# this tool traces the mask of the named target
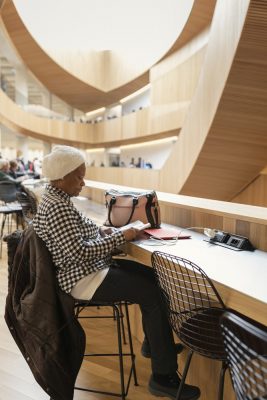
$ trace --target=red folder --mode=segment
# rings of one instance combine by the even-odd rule
[[[158,228],[156,229],[145,229],[144,232],[151,236],[152,236],[158,239],[162,239],[166,240],[170,239],[174,239],[178,237],[179,241],[181,239],[188,239],[192,237],[189,235],[179,234],[183,232],[173,228]]]

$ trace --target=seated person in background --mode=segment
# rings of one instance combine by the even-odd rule
[[[18,170],[18,164],[16,160],[11,160],[9,163],[9,168],[8,175],[12,177],[12,178],[16,180],[16,182],[21,182],[26,179],[28,179],[28,175],[24,174],[25,173],[20,173]]]
[[[16,191],[19,192],[23,192],[28,193],[28,191],[23,185],[21,181],[28,178],[27,174],[22,177],[19,177],[15,179],[9,174],[10,169],[9,165],[10,165],[9,161],[6,159],[0,159],[0,183],[3,182],[7,182],[12,183],[16,185]]]
[[[86,168],[84,155],[75,148],[67,146],[55,146],[52,152],[43,158],[43,175],[50,180],[33,222],[33,226],[36,233],[46,244],[52,256],[56,269],[57,280],[62,290],[70,294],[77,299],[113,302],[126,301],[139,304],[141,309],[145,336],[151,355],[152,374],[149,383],[149,391],[154,395],[175,399],[180,380],[177,374],[177,352],[173,337],[159,289],[156,282],[152,268],[126,259],[112,259],[111,252],[127,241],[135,240],[138,232],[133,228],[123,231],[107,227],[99,227],[91,220],[78,211],[71,200],[72,196],[78,196],[84,185],[84,179]],[[191,400],[199,398],[200,392],[198,388],[194,386],[185,385],[182,394],[182,400]]]
[[[12,178],[8,175],[9,169],[9,161],[7,159],[1,158],[0,161],[0,181],[9,181],[14,182],[15,180],[16,179]]]
[[[9,175],[9,169],[10,171],[9,162],[7,159],[0,159],[0,182],[8,182],[15,183],[17,187],[20,187],[20,183],[15,179]]]
[[[10,176],[14,179],[16,180],[18,176],[17,174],[18,166],[17,162],[15,160],[11,160],[9,163],[9,167],[8,174]]]

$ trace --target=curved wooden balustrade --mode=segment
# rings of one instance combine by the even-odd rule
[[[116,89],[107,91],[97,89],[96,85],[92,85],[80,78],[79,79],[62,67],[44,52],[28,32],[18,14],[12,0],[6,0],[1,12],[3,22],[12,41],[24,62],[34,74],[50,91],[75,108],[86,111],[92,110],[118,102],[121,98],[125,97],[146,85],[149,81],[149,76],[148,71],[122,85]],[[177,40],[168,54],[175,51],[198,34],[210,24],[214,8],[215,0],[198,0],[194,2],[192,11],[184,28],[181,38],[177,38]],[[121,75],[124,72],[120,71]]]
[[[161,113],[162,117],[159,124],[155,123],[151,125],[151,116],[154,112],[152,107],[147,108],[125,116],[95,124],[76,123],[59,120],[38,117],[25,111],[8,98],[6,94],[0,88],[0,122],[11,129],[34,138],[48,142],[66,144],[86,148],[112,146],[116,146],[158,139],[178,135],[183,123],[190,102],[182,102],[167,110],[163,107],[157,107],[156,114]]]

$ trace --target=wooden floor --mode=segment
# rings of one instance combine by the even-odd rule
[[[3,249],[2,259],[0,259],[0,400],[46,400],[50,399],[35,381],[28,366],[16,345],[4,321],[4,313],[5,301],[7,290],[7,268],[6,245],[4,242]],[[92,388],[100,388],[106,390],[119,390],[119,374],[118,363],[114,359],[98,357],[99,358],[90,358],[90,361],[84,362],[80,371],[77,382],[80,385],[88,385]],[[113,319],[97,320],[92,319],[84,327],[90,340],[90,349],[96,352],[109,349],[113,349],[116,342],[115,335],[115,323]],[[147,384],[150,373],[150,360],[143,358],[140,354],[140,343],[134,340],[139,386],[135,386],[131,383],[127,400],[151,400],[156,398],[147,391]],[[117,398],[105,395],[93,394],[75,390],[74,400],[108,400]],[[106,311],[104,309],[95,312],[101,312]]]

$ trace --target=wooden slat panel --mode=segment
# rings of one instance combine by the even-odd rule
[[[179,193],[224,200],[229,200],[257,176],[267,163],[267,138],[266,134],[267,118],[266,110],[267,102],[267,82],[266,77],[267,63],[266,52],[267,30],[267,3],[263,1],[252,0],[250,2],[244,26],[227,80],[217,109],[206,139],[201,149],[193,168],[181,189]],[[222,60],[218,59],[219,63],[214,64],[214,77],[213,84],[216,85],[216,73],[221,73],[219,64]],[[231,28],[224,25],[225,35],[236,27],[236,22],[232,21]],[[228,2],[218,2],[218,12],[224,6]],[[225,45],[228,41],[226,36],[224,37]],[[209,98],[205,100],[208,108]],[[214,56],[218,55],[215,50]],[[224,18],[222,14],[219,18]]]
[[[250,204],[265,207],[267,207],[267,176],[264,172],[264,174],[260,174],[256,179],[251,182],[248,186],[232,199],[233,203],[234,202],[245,204]]]
[[[256,248],[267,251],[267,210],[266,208],[219,201],[172,194],[157,191],[158,197],[160,204],[162,219],[163,222],[179,226],[183,228],[192,227],[207,227],[226,231],[248,237]],[[84,190],[91,199],[104,204],[104,191],[112,187],[115,188],[127,189],[129,187],[117,185],[114,179],[113,184],[109,183],[115,168],[108,168],[106,172],[110,175],[105,182],[97,181],[86,181],[86,186]],[[133,189],[135,181],[140,182],[142,171],[135,169],[126,169],[128,181],[131,181]],[[153,189],[153,174],[151,174],[149,183],[145,186],[138,186],[138,188]],[[135,173],[137,173],[137,179],[135,179]]]

